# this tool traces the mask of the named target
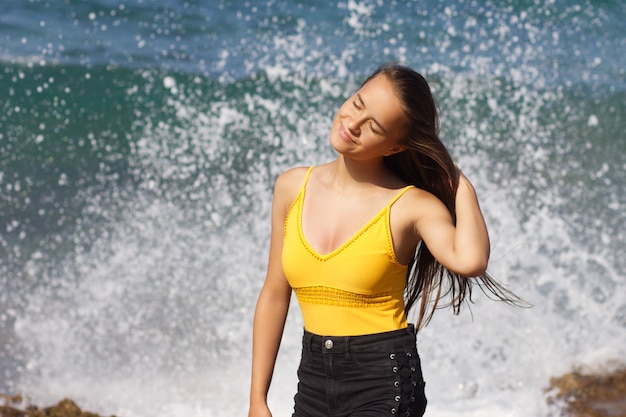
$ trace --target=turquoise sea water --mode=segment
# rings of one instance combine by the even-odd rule
[[[626,155],[626,5],[620,1],[362,1],[328,2],[246,1],[53,1],[0,2],[0,392],[24,392],[43,404],[72,396],[86,409],[123,416],[228,416],[246,413],[252,313],[266,267],[272,180],[287,167],[320,163],[334,157],[326,139],[331,119],[341,102],[383,61],[397,61],[414,67],[428,78],[441,110],[442,137],[478,191],[493,241],[491,272],[536,306],[529,310],[512,309],[476,295],[476,304],[457,318],[444,309],[418,338],[430,402],[426,416],[545,416],[556,412],[547,407],[543,391],[551,378],[579,365],[597,367],[626,357]],[[294,302],[270,397],[275,415],[290,415],[302,322]]]

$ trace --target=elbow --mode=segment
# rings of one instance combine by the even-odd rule
[[[481,257],[465,263],[456,268],[451,271],[453,272],[466,277],[477,277],[482,275],[486,273],[488,265],[488,257]]]
[[[490,255],[490,250],[488,245],[480,250],[476,251],[472,256],[467,258],[464,273],[461,274],[468,277],[477,277],[482,275],[486,273],[488,266]]]
[[[465,276],[472,277],[477,277],[482,275],[486,273],[488,265],[488,261],[486,259],[484,262],[480,262],[475,264],[468,272],[470,272]]]

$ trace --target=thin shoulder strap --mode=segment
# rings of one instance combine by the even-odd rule
[[[288,222],[289,217],[291,216],[294,211],[298,214],[295,214],[301,218],[302,214],[303,204],[306,185],[308,181],[310,174],[314,167],[315,166],[310,166],[307,171],[304,180],[300,189],[295,199],[291,205],[287,215],[285,219],[284,228],[285,226],[284,234],[286,234],[286,229]],[[295,223],[300,227],[300,222],[299,220]]]
[[[310,166],[307,171],[304,181],[304,185],[306,185],[308,181],[310,175],[314,167],[315,166]]]
[[[307,171],[302,185],[301,188],[301,193],[304,193],[305,188],[311,173],[314,167],[315,166],[310,166]]]
[[[413,188],[414,188],[414,185],[408,185],[401,189],[396,195],[389,203],[387,206],[387,207],[391,207],[408,189]]]

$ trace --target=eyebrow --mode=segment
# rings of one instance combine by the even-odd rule
[[[383,133],[387,133],[387,130],[383,127],[381,123],[373,117],[372,118],[372,119],[382,131]],[[360,94],[360,93],[357,92],[356,95],[358,99],[363,106],[364,107],[366,107],[364,102]]]

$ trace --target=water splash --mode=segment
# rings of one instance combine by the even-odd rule
[[[478,296],[472,310],[457,318],[442,310],[419,337],[432,412],[441,415],[548,415],[542,393],[550,376],[566,372],[572,364],[624,357],[626,295],[623,288],[624,197],[623,80],[619,54],[603,53],[618,48],[623,37],[604,38],[603,29],[622,34],[612,18],[620,11],[583,1],[571,5],[531,2],[524,9],[493,2],[434,4],[420,8],[409,2],[352,1],[324,8],[275,2],[222,5],[216,10],[164,7],[156,12],[129,5],[112,15],[112,9],[85,10],[75,16],[77,30],[86,30],[94,50],[84,51],[67,38],[44,49],[35,31],[20,55],[3,43],[3,95],[12,101],[1,120],[0,151],[23,159],[14,164],[3,158],[0,180],[5,228],[2,232],[0,337],[9,344],[0,353],[5,388],[21,390],[46,403],[68,395],[80,399],[87,409],[131,417],[149,415],[231,415],[245,412],[252,308],[265,272],[272,179],[286,167],[319,163],[333,157],[327,143],[328,126],[338,105],[379,62],[398,59],[426,73],[442,110],[442,136],[478,190],[494,242],[491,271],[536,306],[531,310],[513,310]],[[302,323],[293,305],[270,399],[276,413],[289,413]],[[118,19],[118,28],[132,44],[107,42]],[[223,17],[222,35],[207,29]],[[39,29],[45,33],[56,26],[48,22]],[[103,90],[98,100],[87,92]]]

